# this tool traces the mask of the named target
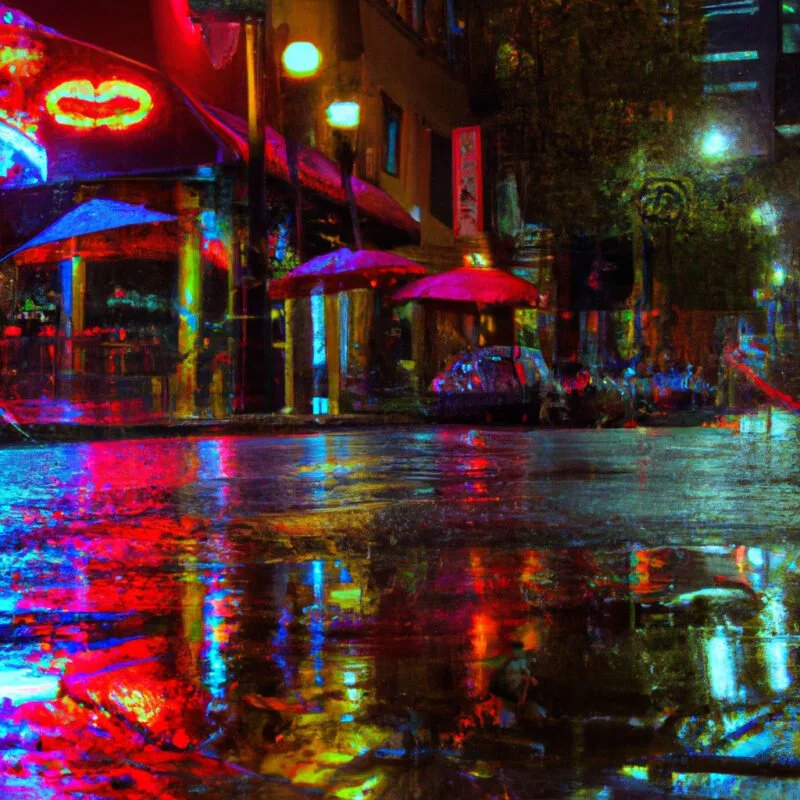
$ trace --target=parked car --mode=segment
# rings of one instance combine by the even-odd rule
[[[564,392],[567,420],[574,425],[590,425],[620,422],[630,415],[632,403],[631,393],[627,384],[617,380],[597,369],[591,369],[579,362],[564,362],[557,367],[557,379]]]
[[[538,422],[543,414],[550,421],[560,421],[563,404],[563,394],[539,350],[525,347],[492,346],[460,354],[432,381],[431,390],[437,397],[436,416],[447,419],[523,422]]]

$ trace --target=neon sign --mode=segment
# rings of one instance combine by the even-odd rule
[[[124,130],[144,122],[152,112],[154,105],[152,95],[144,88],[128,81],[116,79],[105,81],[96,86],[88,79],[69,80],[56,87],[47,94],[45,101],[47,111],[60,125],[82,128],[106,128],[117,131]]]

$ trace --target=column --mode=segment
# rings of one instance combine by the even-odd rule
[[[328,376],[328,414],[338,415],[340,411],[340,376],[341,370],[339,294],[325,295],[326,344]]]
[[[201,238],[198,216],[200,203],[199,192],[179,183],[176,189],[176,205],[179,222],[178,263],[178,309],[179,317],[178,340],[178,360],[175,410],[178,417],[191,417],[195,410],[195,391],[197,387],[197,369],[202,307],[202,263],[200,246]]]
[[[68,371],[80,371],[83,359],[80,351],[73,353],[72,338],[81,335],[85,326],[86,261],[83,257],[77,255],[60,262],[61,303],[61,311],[58,335],[64,342],[64,348],[61,369]]]
[[[416,391],[420,394],[424,394],[427,389],[426,382],[427,373],[426,360],[430,356],[426,351],[426,314],[425,307],[420,303],[413,303],[412,308],[411,324],[412,350],[412,359],[414,363],[414,379]]]
[[[295,340],[294,333],[297,322],[296,303],[295,299],[286,299],[284,304],[285,320],[285,390],[284,407],[293,411],[296,411],[295,388]]]

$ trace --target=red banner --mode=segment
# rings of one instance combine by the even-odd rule
[[[456,238],[474,237],[483,231],[483,188],[481,130],[479,126],[454,129],[453,134],[453,177],[454,231]]]

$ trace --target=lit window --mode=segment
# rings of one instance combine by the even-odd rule
[[[395,176],[399,176],[402,115],[402,109],[384,95],[383,100],[384,109],[383,162],[383,168],[386,173]]]
[[[800,53],[800,24],[793,23],[782,25],[782,49],[783,53],[790,54]]]

